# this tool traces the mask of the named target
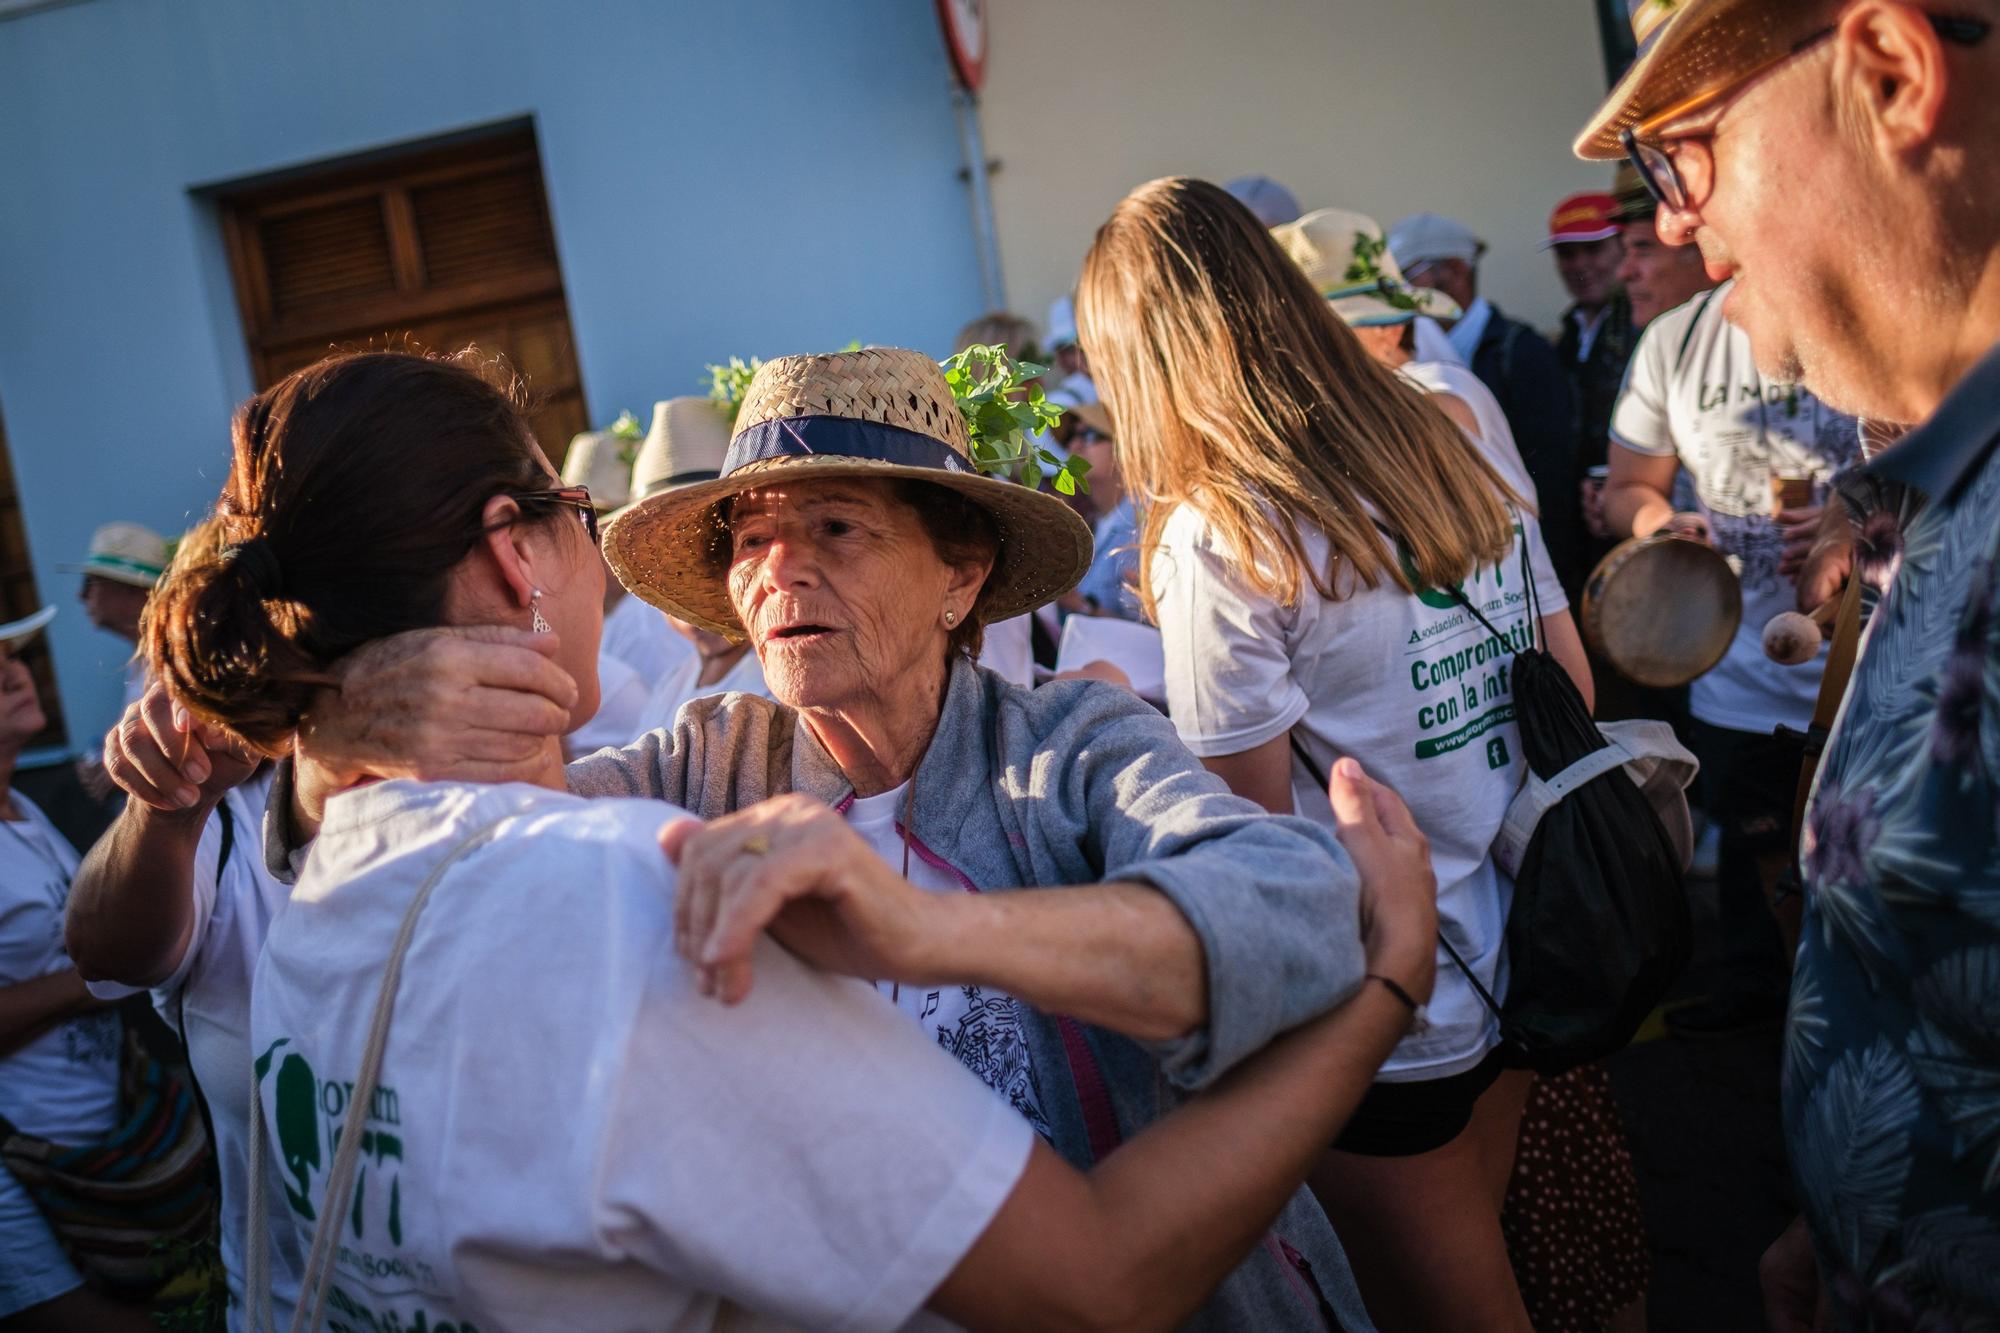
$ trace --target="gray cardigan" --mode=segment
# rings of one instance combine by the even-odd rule
[[[1028,691],[961,660],[954,666],[937,730],[915,776],[911,846],[981,892],[1121,880],[1146,882],[1169,896],[1198,934],[1207,963],[1209,1023],[1182,1040],[1146,1046],[1106,1030],[1023,1010],[1031,1057],[1057,1151],[1080,1168],[1165,1113],[1185,1092],[1207,1085],[1281,1032],[1329,1010],[1361,984],[1356,872],[1334,838],[1309,820],[1271,816],[1204,770],[1163,716],[1128,691],[1100,682],[1056,682]],[[712,819],[782,792],[800,791],[839,807],[854,789],[793,711],[762,697],[734,694],[688,702],[671,733],[655,732],[622,751],[603,750],[569,765],[569,786],[583,796],[651,796]],[[1338,1241],[1310,1193],[1302,1189],[1280,1217],[1272,1237],[1233,1274],[1188,1327],[1219,1330],[1323,1327],[1288,1247],[1306,1263],[1344,1329],[1370,1327]]]
[[[1126,690],[1100,682],[1056,682],[1028,691],[961,660],[953,668],[937,730],[917,770],[910,832],[913,849],[978,892],[1123,880],[1148,883],[1170,897],[1198,935],[1207,965],[1209,1023],[1181,1040],[1150,1045],[1021,1007],[1043,1111],[1059,1153],[1082,1169],[1283,1032],[1330,1009],[1362,984],[1356,872],[1336,841],[1315,823],[1271,815],[1232,793],[1184,747],[1167,719]],[[672,732],[656,731],[623,750],[603,750],[568,765],[568,784],[577,794],[661,799],[711,819],[793,790],[842,806],[853,786],[792,710],[761,697],[733,693],[686,704]],[[1341,1329],[1371,1328],[1340,1244],[1309,1191],[1300,1189],[1268,1235],[1186,1327],[1204,1330],[1324,1328],[1315,1283]],[[274,867],[290,870],[286,819],[267,823],[267,854]],[[270,802],[274,812],[288,809],[289,763]]]

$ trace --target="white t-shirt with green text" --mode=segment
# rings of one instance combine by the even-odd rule
[[[1484,986],[1504,997],[1503,932],[1513,884],[1492,860],[1491,846],[1526,771],[1514,716],[1511,671],[1514,653],[1533,642],[1529,593],[1524,584],[1524,548],[1544,617],[1568,608],[1533,518],[1518,515],[1514,548],[1504,559],[1468,578],[1463,592],[1505,638],[1495,638],[1448,594],[1431,588],[1413,596],[1386,579],[1374,588],[1343,588],[1339,600],[1324,599],[1303,576],[1298,605],[1287,607],[1256,589],[1198,511],[1183,504],[1167,520],[1152,571],[1165,652],[1168,712],[1187,747],[1203,758],[1244,752],[1293,731],[1323,773],[1340,757],[1352,757],[1401,796],[1432,845],[1441,929]],[[1498,1041],[1497,1023],[1456,966],[1440,952],[1429,1031],[1405,1038],[1382,1068],[1384,1082],[1447,1078],[1474,1066]],[[1328,796],[1295,755],[1292,761],[1295,809],[1331,826]],[[1306,558],[1324,570],[1330,550],[1323,533],[1304,527]]]
[[[341,1214],[332,1314],[350,1328],[501,1330],[895,1329],[911,1322],[995,1216],[1024,1169],[1034,1135],[1025,1121],[862,982],[816,973],[767,939],[758,942],[751,996],[733,1008],[700,996],[672,944],[674,875],[656,843],[659,827],[681,813],[656,801],[583,799],[534,787],[391,782],[336,796],[288,909],[275,923],[254,983],[253,1040],[270,1169],[280,1173],[288,1210],[272,1221],[311,1236],[340,1130],[351,1114],[367,1115],[356,1190]],[[456,846],[500,820],[500,832],[444,873],[407,951],[379,1088],[364,1109],[349,1104],[384,963],[414,890]]]

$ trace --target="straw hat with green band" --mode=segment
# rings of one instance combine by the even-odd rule
[[[1447,320],[1458,319],[1462,312],[1445,293],[1409,284],[1388,249],[1380,226],[1365,215],[1341,209],[1322,209],[1270,230],[1273,236],[1345,322],[1354,328],[1402,324],[1421,314]]]
[[[719,477],[639,499],[611,521],[604,534],[606,558],[624,586],[641,599],[693,625],[740,639],[744,632],[727,595],[725,574],[730,550],[726,501],[749,490],[842,478],[913,479],[955,491],[988,511],[1000,533],[1000,551],[982,603],[988,623],[1023,614],[1070,590],[1088,569],[1093,550],[1089,527],[1055,496],[982,474],[975,466],[965,420],[938,364],[919,352],[870,347],[852,352],[779,358],[760,367],[744,396]]]
[[[1641,130],[1700,109],[1710,97],[1731,87],[1745,74],[1781,58],[1824,27],[1831,7],[1826,0],[1629,0],[1630,16],[1638,49],[1638,56],[1576,140],[1574,153],[1585,160],[1617,160],[1625,155],[1619,138],[1627,129]]]
[[[142,588],[153,588],[170,562],[171,551],[168,541],[155,532],[137,523],[113,522],[101,526],[93,533],[85,560],[80,564],[59,565],[62,570]]]

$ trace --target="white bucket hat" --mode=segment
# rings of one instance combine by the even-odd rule
[[[1379,225],[1363,214],[1339,209],[1322,209],[1270,230],[1274,238],[1351,328],[1405,324],[1420,315],[1449,320],[1461,317],[1457,303],[1440,291],[1412,286],[1404,278],[1394,256],[1390,254]]]
[[[631,497],[633,452],[632,444],[611,430],[582,432],[572,438],[560,475],[565,486],[583,486],[589,490],[593,506],[601,513],[617,509],[628,503]]]
[[[641,444],[632,471],[630,501],[614,518],[646,499],[697,483],[715,480],[720,476],[730,444],[731,424],[725,410],[709,397],[683,396],[655,403],[650,430]]]
[[[47,605],[27,617],[0,624],[0,643],[14,645],[29,639],[48,625],[56,615],[58,609],[52,605]]]

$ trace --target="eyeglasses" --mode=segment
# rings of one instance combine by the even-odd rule
[[[572,507],[578,510],[586,530],[593,544],[601,543],[598,515],[587,486],[576,486],[557,489],[512,493],[510,498],[523,503],[547,503]]]
[[[1705,91],[1649,119],[1647,124],[1622,131],[1619,142],[1654,201],[1674,211],[1685,211],[1705,200],[1714,163],[1708,146],[1720,117],[1703,127],[1671,135],[1673,152],[1653,136],[1653,132],[1698,110],[1732,98],[1756,80],[1832,37],[1837,28],[1829,25],[1721,86]],[[1975,46],[1990,32],[1992,24],[1980,19],[1928,13],[1925,18],[1944,41],[1963,46]],[[1688,177],[1699,179],[1699,192]]]

